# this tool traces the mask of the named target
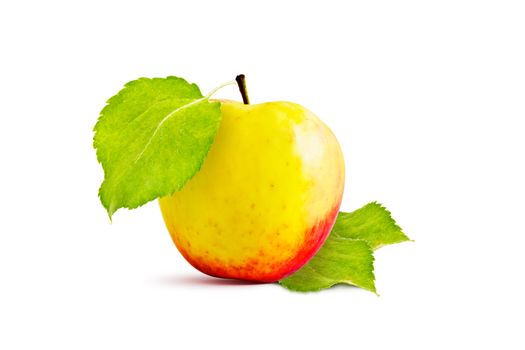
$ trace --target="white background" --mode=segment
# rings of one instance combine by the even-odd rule
[[[470,349],[475,348],[524,349],[525,180],[525,9],[522,1],[299,1],[172,1],[126,1],[2,1],[0,5],[0,198],[0,349],[138,349],[241,348]],[[105,101],[133,78],[177,75],[199,84],[204,93],[240,73],[246,73],[252,103],[284,99],[301,103],[319,115],[335,132],[344,150],[347,166],[347,185],[342,209],[353,210],[374,199],[384,203],[414,242],[383,248],[376,255],[376,274],[379,297],[356,288],[342,286],[318,293],[292,293],[276,285],[254,285],[210,279],[190,267],[173,246],[155,202],[133,211],[119,210],[111,225],[96,195],[103,175],[92,148],[92,128]],[[221,91],[217,96],[239,99],[234,86]]]

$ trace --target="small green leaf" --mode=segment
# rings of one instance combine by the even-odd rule
[[[193,177],[200,168],[213,142],[219,127],[221,116],[219,102],[209,102],[208,97],[203,97],[198,87],[180,78],[170,76],[166,78],[143,78],[130,82],[116,95],[109,99],[95,127],[94,146],[97,151],[97,157],[103,168],[105,177],[99,191],[100,198],[110,217],[119,208],[135,208],[159,197],[169,195],[181,189],[187,181]]]
[[[289,289],[297,291],[316,291],[327,288],[340,283],[351,284],[376,293],[374,280],[373,265],[373,250],[385,245],[397,243],[409,240],[392,218],[390,212],[374,201],[351,213],[340,212],[329,236],[322,247],[310,261],[295,273],[279,282],[283,286]]]
[[[308,263],[295,273],[279,282],[282,286],[295,291],[316,291],[328,288],[336,284],[343,283],[354,285],[370,291],[375,292],[373,265],[374,258],[370,246],[363,240],[330,236],[319,251]]]
[[[393,219],[390,212],[385,208],[376,202],[372,202],[351,213],[340,212],[332,229],[331,236],[335,236],[365,240],[375,250],[386,245],[408,241],[409,239],[403,232]]]

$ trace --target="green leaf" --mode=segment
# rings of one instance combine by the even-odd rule
[[[385,208],[376,202],[372,202],[351,213],[341,212],[339,213],[330,235],[335,236],[365,240],[374,250],[386,245],[408,241],[409,239],[403,232],[393,219],[390,212]]]
[[[97,157],[104,170],[104,180],[99,191],[99,196],[110,217],[119,208],[135,208],[159,197],[169,195],[181,189],[187,181],[193,177],[200,168],[213,142],[219,127],[221,116],[219,102],[209,102],[208,96],[203,97],[197,86],[177,77],[170,76],[166,78],[143,78],[130,82],[116,95],[109,99],[95,126],[94,146],[97,151]]]
[[[336,284],[342,283],[351,284],[365,289],[374,292],[376,291],[374,281],[373,264],[374,258],[370,246],[363,240],[330,236],[319,251],[308,263],[295,273],[279,282],[282,286],[295,291],[316,291],[328,288]]]
[[[283,286],[289,289],[297,291],[316,291],[328,288],[339,283],[351,284],[376,293],[374,280],[373,255],[373,250],[385,245],[397,243],[409,240],[392,218],[390,212],[374,201],[351,213],[340,212],[329,236],[317,254],[305,265],[295,273],[279,282]]]

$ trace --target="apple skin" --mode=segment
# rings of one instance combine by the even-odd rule
[[[334,135],[324,123],[312,113],[300,105],[288,102],[272,102],[254,105],[246,105],[231,101],[221,101],[222,120],[217,136],[200,170],[180,191],[159,200],[164,221],[177,248],[189,263],[202,272],[211,276],[262,282],[275,282],[291,274],[303,266],[321,247],[334,224],[341,202],[344,185],[344,161],[340,147]]]

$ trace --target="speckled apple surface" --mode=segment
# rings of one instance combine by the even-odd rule
[[[302,106],[287,102],[273,102],[247,106],[237,102],[222,102],[222,120],[218,134],[201,169],[179,192],[159,200],[165,223],[176,246],[189,263],[199,270],[212,276],[266,282],[277,281],[294,272],[302,266],[317,252],[329,233],[339,210],[344,186],[344,162],[340,147],[334,135],[322,121]]]

